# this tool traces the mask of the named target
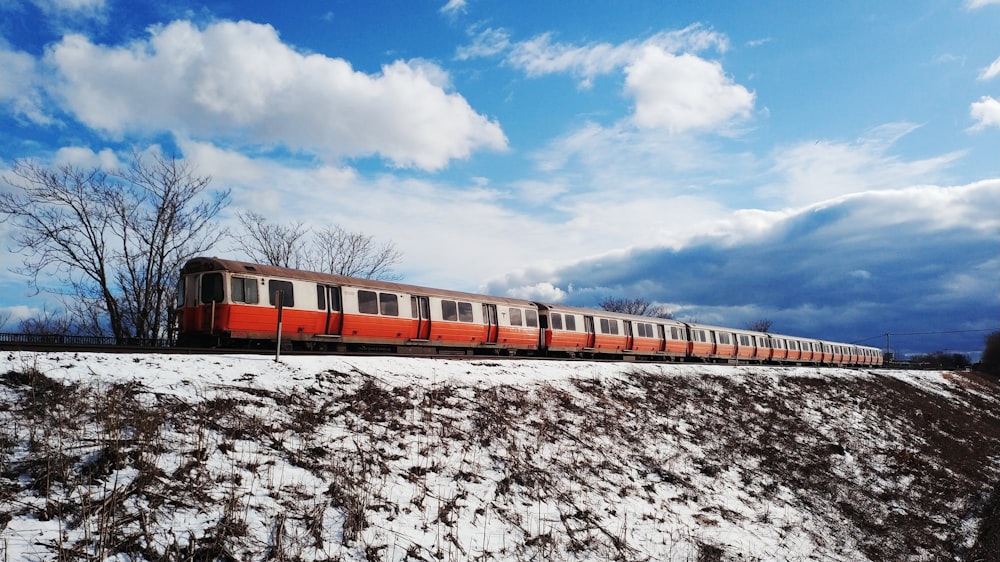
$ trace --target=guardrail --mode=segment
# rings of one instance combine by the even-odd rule
[[[169,339],[131,338],[120,338],[101,336],[87,336],[52,334],[0,333],[0,344],[49,345],[82,346],[95,346],[147,348],[166,348],[175,346],[175,342]]]

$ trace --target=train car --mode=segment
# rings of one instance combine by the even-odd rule
[[[691,358],[703,361],[736,363],[738,359],[738,345],[736,333],[732,329],[701,324],[690,323],[686,324],[692,341],[691,348]]]
[[[670,319],[636,316],[600,310],[536,303],[539,308],[542,334],[542,348],[546,353],[588,357],[619,356],[628,358],[670,359],[685,360],[690,352],[690,342],[685,324]]]
[[[342,351],[365,349],[373,351],[507,353],[535,352],[539,346],[538,306],[529,301],[442,290],[212,258],[194,258],[182,268],[178,291],[178,306],[180,313],[179,344],[236,347],[273,346],[278,339],[278,303],[281,302],[281,340],[293,348]]]
[[[863,366],[881,366],[883,361],[881,350],[868,347],[604,311],[334,275],[201,256],[188,261],[182,269],[178,289],[179,346],[272,347],[279,341],[279,315],[282,346],[310,350],[393,352],[410,353],[535,354],[656,360]]]

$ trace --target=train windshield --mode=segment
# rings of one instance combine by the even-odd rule
[[[224,298],[223,281],[223,277],[221,273],[207,273],[202,276],[201,283],[201,303],[222,302]]]

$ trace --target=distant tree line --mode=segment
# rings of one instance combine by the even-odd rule
[[[971,366],[972,363],[967,355],[959,353],[948,353],[944,351],[937,351],[930,353],[911,356],[909,359],[909,363],[914,365],[934,368],[947,369],[963,369]]]

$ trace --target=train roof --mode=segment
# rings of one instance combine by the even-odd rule
[[[197,257],[188,260],[181,270],[181,274],[215,271],[228,271],[236,273],[305,281],[340,286],[349,286],[394,292],[468,300],[472,301],[504,304],[528,308],[535,308],[535,303],[527,300],[432,288],[387,281],[367,279],[268,265],[245,262],[214,257]]]

